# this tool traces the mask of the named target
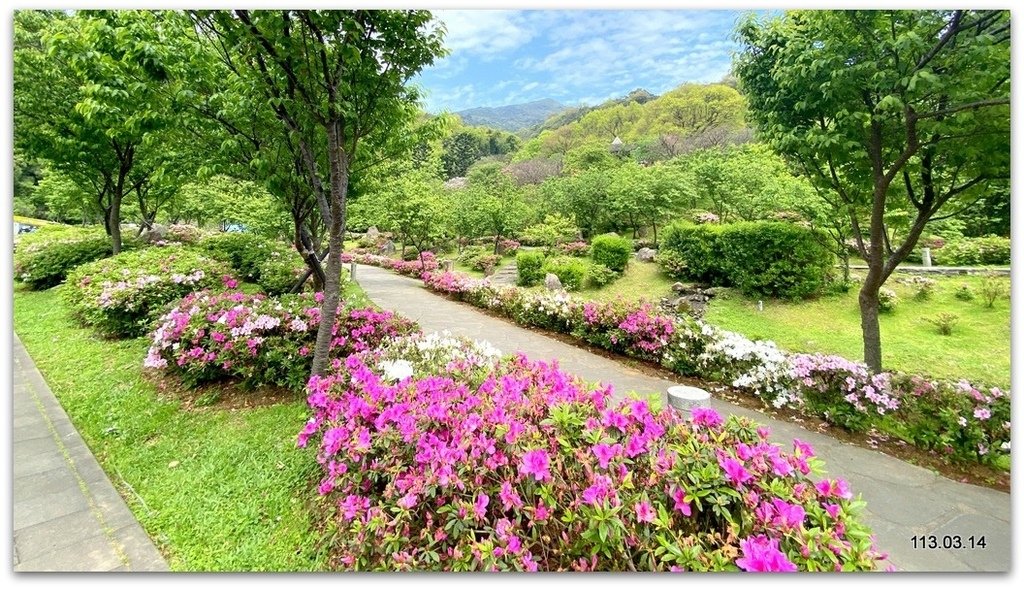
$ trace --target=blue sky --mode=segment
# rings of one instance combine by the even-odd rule
[[[714,82],[729,71],[731,52],[737,47],[731,38],[733,26],[743,11],[681,10],[442,10],[433,12],[447,26],[446,44],[452,53],[422,73],[415,81],[426,90],[425,106],[428,112],[455,111],[481,106],[498,106],[548,98],[567,104],[596,104],[642,86],[656,95],[686,82]]]

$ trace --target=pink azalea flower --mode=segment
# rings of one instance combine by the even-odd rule
[[[538,503],[535,509],[534,520],[541,522],[546,521],[551,514],[551,510],[542,502],[538,502]]]
[[[524,453],[520,466],[520,472],[524,475],[533,475],[537,481],[543,482],[551,478],[548,468],[550,460],[546,451],[542,449],[537,449]]]
[[[539,569],[537,563],[533,560],[533,556],[531,552],[528,551],[522,555],[522,563],[525,570],[529,572],[535,572]]]
[[[523,504],[522,500],[509,481],[503,481],[500,491],[499,496],[505,510],[521,507]]]
[[[793,441],[794,451],[803,457],[808,458],[816,456],[811,445],[799,439],[794,439]]]
[[[688,517],[692,515],[692,510],[685,491],[680,487],[674,487],[670,494],[675,503],[674,509],[681,512],[683,515]]]
[[[755,572],[792,572],[797,570],[796,565],[790,561],[786,555],[779,550],[779,539],[770,539],[763,534],[758,536],[741,540],[740,544],[742,556],[736,560],[737,566],[746,571]]]
[[[693,423],[711,428],[717,427],[723,424],[724,420],[718,412],[711,408],[699,407],[694,407],[691,411],[691,415]]]
[[[599,461],[600,468],[607,469],[610,460],[614,458],[617,453],[616,447],[620,445],[611,446],[601,443],[592,447],[592,451]]]
[[[635,504],[635,510],[637,521],[650,523],[654,521],[656,517],[655,512],[650,503],[645,500]]]
[[[816,488],[821,495],[825,497],[836,497],[844,499],[851,499],[853,496],[849,489],[845,480],[841,479],[824,479],[815,484]]]
[[[732,458],[719,456],[718,461],[720,466],[726,474],[726,478],[735,485],[741,485],[746,482],[752,480],[753,476],[746,470],[740,462]]]
[[[489,503],[489,498],[487,494],[482,493],[476,497],[473,507],[475,516],[480,519],[484,518],[486,512],[486,508]]]
[[[780,524],[784,527],[797,528],[801,526],[806,515],[805,511],[800,505],[790,504],[778,498],[774,498],[772,504],[777,514],[776,522]]]

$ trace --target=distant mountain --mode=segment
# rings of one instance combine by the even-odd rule
[[[535,126],[544,121],[550,116],[565,109],[564,105],[552,99],[544,99],[533,102],[496,107],[482,107],[456,112],[467,126],[484,126],[514,132]]]

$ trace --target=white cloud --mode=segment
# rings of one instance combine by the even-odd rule
[[[437,11],[433,14],[446,25],[445,45],[452,50],[453,57],[462,53],[471,53],[476,56],[484,56],[500,54],[513,50],[527,43],[534,37],[535,30],[525,24],[521,13],[513,11],[473,10],[460,10],[456,11]]]

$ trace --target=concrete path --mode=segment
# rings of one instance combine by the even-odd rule
[[[168,565],[122,499],[69,419],[15,334],[13,338],[13,416],[12,433],[13,455],[13,569],[17,572],[40,571],[168,571]]]
[[[956,482],[884,454],[843,443],[835,439],[768,416],[764,414],[716,401],[714,405],[721,413],[746,416],[771,427],[773,440],[789,449],[794,436],[811,443],[825,463],[829,475],[846,478],[855,494],[860,494],[867,503],[866,520],[874,531],[880,549],[889,553],[893,566],[904,571],[1010,571],[1011,562],[1011,522],[1010,495],[994,490]],[[650,377],[617,361],[594,354],[480,312],[470,306],[448,300],[425,289],[420,281],[406,278],[375,267],[359,265],[355,277],[371,299],[383,308],[394,310],[418,322],[424,331],[444,331],[490,342],[504,352],[523,351],[535,359],[557,358],[561,367],[588,380],[612,384],[620,397],[630,391],[664,393],[674,382]],[[986,548],[952,550],[915,548],[912,539],[921,535],[936,535],[940,548],[944,537],[960,537],[966,543],[969,537],[985,536]]]

